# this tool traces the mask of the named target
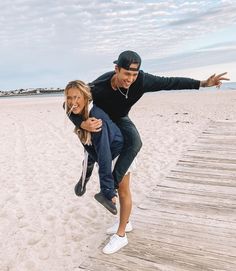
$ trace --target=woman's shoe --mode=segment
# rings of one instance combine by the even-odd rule
[[[85,179],[83,184],[82,185],[83,176],[83,172],[80,178],[78,183],[75,186],[74,190],[76,195],[78,196],[82,196],[86,191],[86,186],[92,174],[93,169],[94,167],[94,163],[91,163],[87,166]]]
[[[86,191],[86,187],[88,180],[89,182],[89,178],[87,179],[85,179],[83,186],[82,183],[82,175],[79,181],[75,186],[74,190],[76,195],[78,196],[82,196]]]

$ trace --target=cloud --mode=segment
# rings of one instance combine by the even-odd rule
[[[111,63],[114,56],[124,49],[130,49],[137,50],[145,60],[152,59],[161,59],[178,54],[182,54],[186,45],[194,41],[199,41],[214,32],[225,29],[229,26],[235,25],[236,2],[228,0],[223,1],[177,1],[169,0],[165,1],[139,0],[124,1],[120,0],[66,0],[43,0],[39,1],[25,0],[1,0],[0,5],[1,12],[0,19],[0,54],[1,60],[0,71],[6,70],[17,75],[17,66],[25,64],[25,70],[29,69],[29,75],[35,70],[35,74],[42,70],[53,71],[53,67],[63,73],[79,71],[83,74],[94,74],[99,65],[105,68]],[[84,69],[92,64],[92,68]],[[205,47],[200,45],[201,51]]]
[[[96,50],[104,52],[109,51],[123,47],[128,43],[137,44],[144,50],[149,49],[156,45],[162,48],[166,47],[173,48],[172,42],[179,43],[214,30],[219,28],[218,22],[224,21],[224,25],[219,27],[224,27],[228,24],[235,23],[235,15],[236,4],[229,6],[225,3],[217,4],[213,5],[211,1],[190,2],[182,1],[173,5],[177,1],[161,1],[157,3],[152,1],[106,1],[102,0],[84,1],[56,1],[56,6],[54,1],[25,1],[15,0],[9,5],[3,0],[0,6],[3,11],[0,23],[0,29],[6,30],[0,35],[6,46],[13,46],[18,42],[25,46],[36,46],[40,43],[44,46],[46,40],[50,44],[57,44],[61,40],[73,39],[75,43],[79,42],[80,49],[84,51]],[[67,42],[69,48],[71,42]]]
[[[170,57],[154,59],[150,60],[146,60],[144,65],[148,66],[151,71],[155,71],[164,72],[171,70],[177,70],[204,66],[209,65],[218,65],[222,64],[229,63],[236,59],[236,48],[222,47],[220,51],[213,46],[210,50],[203,50],[189,53],[185,53],[174,55]],[[236,68],[236,61],[235,66]]]

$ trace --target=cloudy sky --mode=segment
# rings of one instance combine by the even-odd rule
[[[169,0],[158,1],[154,0],[53,0],[0,0],[0,90],[33,87],[64,87],[68,80],[81,79],[87,82],[93,80],[102,73],[114,69],[113,62],[121,51],[129,49],[137,51],[141,55],[143,60],[142,69],[151,73],[168,76],[189,76],[199,79],[204,79],[214,72],[221,72],[228,71],[232,82],[236,80],[236,0],[230,0],[195,1]]]

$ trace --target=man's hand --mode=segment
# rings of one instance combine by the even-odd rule
[[[222,82],[220,81],[225,80],[229,81],[231,79],[223,77],[223,76],[228,73],[227,72],[217,75],[214,74],[211,76],[206,80],[200,82],[200,87],[209,87],[216,86],[217,88],[221,88],[220,87],[222,83]]]
[[[102,127],[102,121],[101,119],[97,119],[93,117],[89,118],[87,120],[82,122],[81,124],[81,128],[90,132],[97,132],[101,131]]]

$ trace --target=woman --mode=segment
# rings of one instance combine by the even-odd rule
[[[89,86],[82,81],[76,80],[68,83],[65,89],[65,106],[68,117],[71,113],[80,115],[85,120],[92,117],[98,118],[102,120],[102,126],[100,131],[95,133],[91,133],[75,126],[75,131],[84,147],[85,150],[93,160],[97,162],[99,167],[99,178],[101,191],[95,195],[95,199],[98,201],[113,214],[117,214],[116,201],[117,196],[114,181],[112,174],[112,160],[116,158],[120,153],[123,146],[123,137],[119,129],[111,120],[105,112],[96,106],[92,104],[92,99]],[[84,159],[84,173],[87,169],[87,159]],[[83,175],[83,183],[85,180],[85,174]],[[87,155],[84,156],[87,158]]]

